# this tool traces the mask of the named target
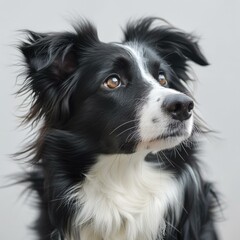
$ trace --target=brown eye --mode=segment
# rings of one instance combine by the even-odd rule
[[[166,86],[168,82],[167,82],[164,72],[160,71],[158,76],[158,80],[161,86]]]
[[[109,89],[115,89],[121,86],[121,81],[119,77],[117,76],[112,76],[107,79],[106,80],[104,83],[104,86]]]

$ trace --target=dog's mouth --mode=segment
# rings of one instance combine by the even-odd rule
[[[178,145],[182,142],[186,140],[191,136],[192,132],[193,125],[192,122],[185,122],[187,121],[182,122],[178,121],[173,121],[175,122],[169,123],[169,124],[165,131],[160,135],[149,140],[141,141],[139,142],[138,149],[145,149],[145,150],[153,152],[161,150],[168,149],[172,148]]]
[[[170,138],[179,137],[183,137],[190,134],[187,131],[185,122],[176,122],[169,124],[169,125],[166,131],[155,139],[154,140],[154,141],[158,140],[162,140]]]

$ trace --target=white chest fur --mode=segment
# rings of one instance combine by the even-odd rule
[[[170,172],[164,171],[156,168],[150,163],[144,161],[144,156],[140,156],[139,152],[131,155],[100,155],[98,161],[87,175],[85,181],[80,187],[80,191],[78,192],[79,204],[81,204],[81,211],[76,213],[75,222],[76,226],[80,226],[80,234],[82,240],[152,240],[163,235],[166,225],[164,218],[165,213],[167,209],[172,208],[176,215],[178,215],[182,205],[182,188],[174,178],[174,174]]]

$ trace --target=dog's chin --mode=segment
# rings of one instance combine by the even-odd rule
[[[162,135],[155,138],[149,139],[151,140],[146,140],[140,141],[138,145],[137,144],[136,152],[141,151],[145,151],[151,153],[149,152],[155,153],[159,151],[173,148],[185,141],[191,136],[192,132],[193,131],[180,130],[179,131],[168,133],[166,133]]]

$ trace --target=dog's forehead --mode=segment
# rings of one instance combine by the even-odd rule
[[[121,44],[116,44],[117,47],[123,51],[128,55],[128,57],[133,65],[134,71],[137,71],[139,75],[140,79],[144,80],[146,82],[150,83],[151,86],[156,85],[156,81],[153,77],[152,73],[158,73],[159,69],[161,68],[165,69],[165,64],[161,57],[158,55],[156,51],[150,47],[146,45],[138,43],[139,42],[129,42]]]
[[[158,63],[160,60],[160,58],[154,50],[148,46],[137,42],[128,42],[126,43],[113,43],[117,49],[125,55],[131,60],[129,61],[133,61],[138,64],[136,65],[140,65],[144,64],[145,65],[149,63]]]

